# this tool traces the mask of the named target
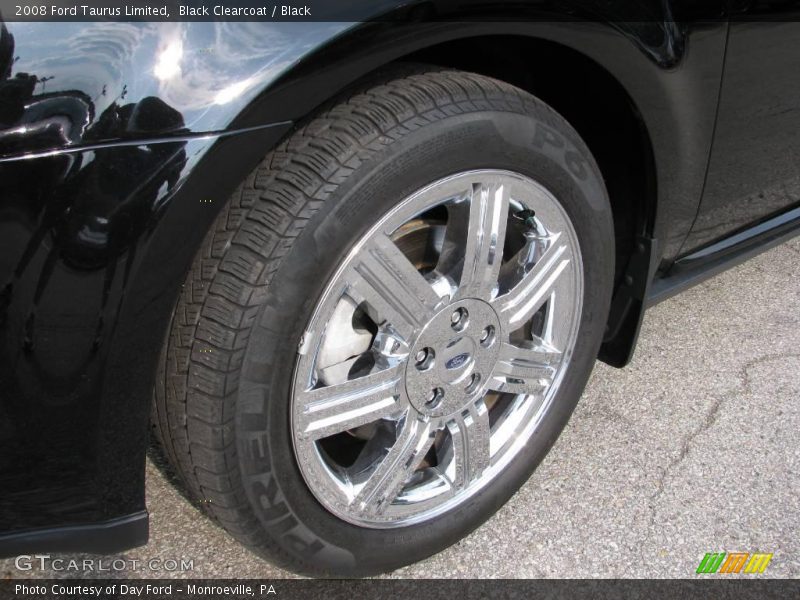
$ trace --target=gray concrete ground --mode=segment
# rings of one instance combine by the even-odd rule
[[[650,310],[633,363],[622,371],[598,364],[578,409],[557,444],[533,477],[506,506],[473,534],[437,556],[392,573],[390,577],[475,577],[690,577],[707,551],[774,552],[765,577],[800,577],[800,239],[795,239]],[[153,557],[193,559],[194,569],[183,576],[271,578],[289,576],[247,552],[190,506],[166,481],[153,465],[148,463],[148,506],[151,513],[151,542],[120,557],[145,561]],[[0,561],[0,577],[53,575],[37,570],[18,572],[11,560]],[[116,576],[164,576],[163,571],[116,572]]]

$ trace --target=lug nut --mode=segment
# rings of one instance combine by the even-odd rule
[[[489,325],[483,329],[480,336],[480,342],[483,347],[489,347],[494,341],[494,327],[491,325]]]
[[[477,388],[477,387],[480,382],[482,376],[478,373],[473,373],[470,378],[468,383],[465,389],[466,393],[470,394],[474,392]]]
[[[444,394],[444,390],[441,388],[433,388],[429,393],[426,400],[426,406],[429,408],[433,408],[438,405],[442,398]]]
[[[462,307],[457,309],[452,313],[451,318],[451,325],[456,331],[460,331],[464,329],[467,325],[468,321],[468,311]]]
[[[420,371],[424,371],[430,369],[433,365],[435,357],[435,353],[431,347],[426,347],[419,350],[415,355],[415,367]]]

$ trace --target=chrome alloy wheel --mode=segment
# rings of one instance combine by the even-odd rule
[[[439,180],[406,198],[358,241],[326,287],[302,337],[295,369],[291,423],[295,454],[305,482],[323,507],[347,522],[370,528],[398,527],[424,522],[462,503],[495,478],[525,446],[550,407],[572,355],[582,311],[583,275],[580,247],[571,221],[557,199],[538,183],[518,173],[496,170],[467,171]]]

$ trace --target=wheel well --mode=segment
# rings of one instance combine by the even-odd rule
[[[634,104],[624,89],[606,70],[579,52],[553,42],[516,36],[488,36],[458,40],[427,48],[403,59],[474,72],[499,79],[532,93],[558,111],[580,134],[596,159],[604,178],[611,202],[615,229],[616,263],[616,285],[619,283],[633,253],[637,236],[651,232],[655,205],[655,180],[651,145],[645,126]]]

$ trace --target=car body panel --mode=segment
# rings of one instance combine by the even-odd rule
[[[147,446],[149,406],[158,354],[186,270],[225,198],[290,126],[280,124],[233,135],[105,148],[57,154],[0,165],[0,236],[4,250],[0,255],[3,283],[0,293],[0,463],[2,532],[98,522],[144,511],[144,459]],[[196,168],[204,177],[189,177]]]
[[[231,128],[231,122],[271,83],[305,55],[353,25],[346,23],[256,23],[234,22],[200,23],[17,23],[6,23],[0,44],[7,65],[0,64],[0,71],[13,71],[0,85],[0,157],[32,152],[166,136],[223,131]],[[157,97],[170,111],[148,112],[142,101]],[[255,124],[259,125],[280,120],[265,114]]]
[[[696,221],[681,251],[686,254],[800,203],[800,165],[797,158],[800,153],[800,111],[797,106],[800,95],[800,78],[791,75],[800,72],[800,21],[788,19],[784,21],[731,22],[726,62],[712,152],[702,201]]]

